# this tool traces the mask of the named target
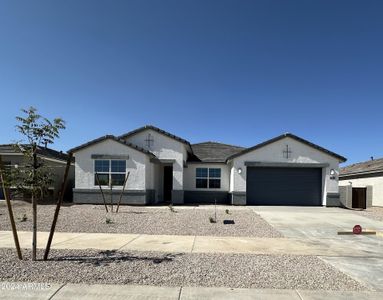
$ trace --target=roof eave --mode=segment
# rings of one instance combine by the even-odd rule
[[[89,142],[83,144],[79,146],[68,150],[68,153],[72,153],[73,154],[78,151],[84,149],[101,142],[109,139],[119,143],[125,146],[133,149],[137,151],[141,152],[154,158],[155,157],[157,157],[152,153],[131,143],[128,143],[112,135],[106,135],[99,138],[93,140]]]
[[[346,173],[341,173],[339,176],[339,178],[344,177],[351,176],[366,175],[370,175],[374,174],[383,173],[383,168],[381,169],[379,169],[367,171],[354,172]]]
[[[252,147],[246,149],[227,158],[226,162],[228,162],[233,159],[241,156],[245,154],[263,147],[273,143],[287,137],[289,137],[309,146],[336,158],[342,163],[347,161],[347,158],[344,157],[326,149],[322,147],[312,143],[291,133],[286,133],[256,145]]]
[[[155,131],[165,136],[173,139],[179,142],[187,145],[190,146],[191,151],[193,151],[191,147],[191,146],[190,142],[182,138],[168,132],[152,125],[146,125],[144,126],[139,128],[119,136],[117,137],[120,138],[124,138],[132,136],[145,130],[150,129]]]

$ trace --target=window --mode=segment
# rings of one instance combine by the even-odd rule
[[[124,184],[126,173],[126,160],[95,160],[95,174],[95,179],[94,184],[98,186],[97,176],[98,174],[98,178],[100,185],[105,186],[109,186],[111,182],[112,186],[121,186]]]
[[[221,186],[221,169],[219,168],[196,168],[196,188],[208,188],[215,189],[213,188],[219,189]]]
[[[196,171],[196,188],[207,188],[208,184],[208,169],[206,168],[197,168]]]
[[[217,168],[210,168],[209,171],[209,188],[220,188],[221,184],[221,169]]]

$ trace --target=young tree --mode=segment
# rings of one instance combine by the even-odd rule
[[[44,160],[38,156],[38,150],[45,147],[49,144],[52,144],[57,137],[58,139],[60,130],[65,129],[65,122],[60,118],[55,118],[53,122],[38,114],[36,108],[31,107],[28,109],[21,109],[25,116],[17,116],[16,119],[20,124],[15,127],[20,133],[25,138],[14,145],[17,151],[22,152],[24,159],[23,163],[19,167],[13,169],[11,175],[11,182],[18,192],[27,193],[31,195],[32,209],[33,236],[32,243],[32,260],[36,260],[37,236],[37,200],[41,199],[45,196],[47,191],[53,180],[51,169],[45,165]]]

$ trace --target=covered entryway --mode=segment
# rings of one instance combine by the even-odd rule
[[[247,167],[247,190],[246,192],[248,205],[279,205],[310,206],[318,206],[322,205],[322,168],[278,167]]]
[[[172,202],[171,193],[172,195],[173,183],[173,167],[171,166],[164,166],[163,179],[163,191],[164,199],[163,199],[165,203],[170,203]]]

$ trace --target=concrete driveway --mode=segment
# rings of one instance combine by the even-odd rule
[[[361,235],[338,235],[337,232],[343,230],[347,230],[351,231],[354,225],[359,224],[362,228],[383,231],[383,222],[375,221],[352,212],[353,211],[337,208],[313,207],[272,207],[252,207],[252,209],[263,217],[268,222],[288,238],[300,239],[312,243],[331,249],[347,249],[352,254],[354,251],[357,255],[346,255],[340,252],[338,256],[334,250],[330,256],[325,253],[319,257],[353,278],[364,283],[373,289],[383,291],[383,236]]]

